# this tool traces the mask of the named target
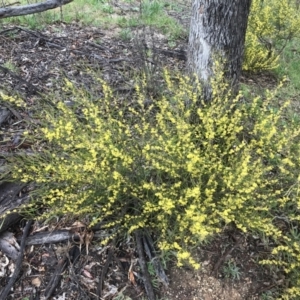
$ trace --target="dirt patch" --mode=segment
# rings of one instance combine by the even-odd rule
[[[170,273],[170,278],[171,282],[169,290],[164,294],[170,299],[193,300],[226,300],[230,299],[234,300],[259,299],[256,297],[247,298],[251,287],[252,282],[235,283],[229,280],[225,281],[209,275],[208,272],[203,269],[200,271],[196,271],[173,268]]]
[[[58,25],[50,25],[42,31],[33,31],[25,28],[14,26],[6,28],[0,32],[0,62],[2,66],[0,74],[2,80],[1,88],[11,92],[15,91],[29,97],[37,91],[44,93],[61,88],[62,78],[66,77],[74,83],[82,84],[89,88],[94,79],[88,74],[87,69],[97,71],[112,86],[121,90],[128,82],[130,75],[144,68],[160,68],[164,66],[174,66],[178,69],[184,69],[184,51],[186,45],[184,40],[178,42],[175,48],[169,49],[167,39],[161,34],[154,33],[151,37],[146,39],[149,29],[136,29],[133,33],[139,38],[128,41],[124,41],[113,36],[111,30],[103,30],[96,27],[81,27],[76,23],[68,25],[64,24]],[[154,49],[151,56],[145,52],[150,48]],[[147,54],[148,64],[144,59]]]
[[[216,237],[208,244],[197,249],[193,254],[201,264],[200,270],[193,270],[189,268],[179,268],[175,266],[171,268],[169,272],[170,282],[170,287],[164,291],[163,295],[168,299],[201,300],[226,300],[230,299],[239,300],[253,300],[260,299],[261,294],[275,289],[277,284],[270,270],[262,267],[258,262],[269,254],[269,249],[263,244],[261,240],[251,236],[245,236],[234,229],[225,231],[222,235]]]

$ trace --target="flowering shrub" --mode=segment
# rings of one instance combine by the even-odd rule
[[[159,249],[177,252],[179,265],[186,261],[198,269],[198,264],[191,255],[189,247],[200,243],[220,232],[228,224],[233,223],[244,232],[256,232],[272,238],[279,245],[273,251],[271,260],[265,260],[263,264],[276,264],[288,274],[295,284],[285,292],[287,296],[300,295],[298,276],[300,269],[300,252],[296,237],[279,229],[274,221],[277,216],[284,216],[289,223],[298,224],[300,203],[298,194],[299,184],[300,145],[299,140],[300,128],[295,121],[286,119],[289,102],[277,106],[272,104],[275,100],[274,93],[267,93],[264,99],[256,97],[248,103],[240,94],[233,99],[228,93],[221,74],[213,81],[213,99],[211,103],[205,103],[200,101],[201,84],[190,84],[190,78],[178,74],[174,80],[165,70],[165,92],[161,99],[149,102],[144,93],[145,80],[136,86],[136,92],[130,104],[119,101],[105,82],[101,80],[103,95],[96,100],[84,90],[66,81],[65,94],[60,101],[52,103],[43,113],[44,125],[36,129],[35,135],[42,137],[33,156],[20,153],[12,159],[12,175],[14,180],[37,183],[30,207],[44,207],[41,219],[56,215],[91,216],[91,226],[101,221],[104,228],[114,228],[116,233],[131,233],[140,228],[146,228],[156,234]],[[75,105],[68,106],[62,101],[71,98]],[[12,101],[9,97],[2,95],[2,99]]]
[[[279,55],[288,41],[294,37],[299,36],[300,30],[300,16],[296,1],[282,0],[268,0],[264,1],[260,0],[253,0],[248,22],[248,29],[246,34],[245,53],[244,65],[243,66],[244,70],[249,70],[253,71],[258,70],[265,70],[277,68]]]

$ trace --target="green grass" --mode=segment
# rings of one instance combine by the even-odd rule
[[[6,62],[3,64],[3,66],[12,71],[16,73],[18,73],[18,69],[16,65],[10,60]]]
[[[128,28],[124,28],[120,31],[119,36],[122,40],[127,41],[131,40],[132,36],[133,38],[131,30]]]
[[[280,58],[279,67],[273,72],[280,78],[287,77],[288,83],[284,89],[285,92],[287,92],[288,96],[299,95],[300,89],[300,82],[299,78],[300,72],[300,38],[291,41],[284,50]]]
[[[227,262],[223,267],[223,273],[225,277],[225,278],[229,278],[235,280],[239,280],[241,275],[240,274],[240,268],[236,265],[235,261],[231,259],[232,260],[227,261]]]
[[[77,0],[62,7],[62,20],[67,23],[74,21],[80,22],[83,25],[90,25],[99,26],[103,28],[121,27],[122,28],[132,28],[144,25],[153,26],[172,40],[179,38],[187,34],[181,25],[173,17],[168,15],[168,9],[180,13],[185,7],[176,2],[178,1],[170,2],[161,0],[157,1],[152,1],[148,0],[142,1],[141,5],[139,1],[128,0],[118,1],[117,7],[106,0]],[[27,26],[32,29],[40,29],[47,25],[61,20],[61,12],[59,7],[42,13],[5,19],[1,23],[15,23],[19,25]],[[21,0],[21,4],[27,4],[27,1]]]

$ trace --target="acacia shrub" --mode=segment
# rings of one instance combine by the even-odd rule
[[[136,91],[130,103],[121,102],[106,83],[101,80],[103,95],[97,98],[92,97],[82,88],[75,87],[70,81],[66,81],[65,90],[59,101],[52,99],[52,104],[44,108],[41,119],[42,126],[36,128],[34,134],[39,140],[33,154],[27,155],[21,152],[10,158],[13,180],[35,183],[36,188],[27,209],[43,207],[40,219],[59,215],[84,216],[90,218],[90,226],[100,222],[103,228],[113,229],[112,235],[101,242],[106,243],[113,234],[130,233],[140,228],[146,228],[156,235],[159,250],[176,252],[179,265],[186,261],[198,269],[199,264],[191,255],[190,246],[198,245],[220,232],[229,224],[233,224],[243,232],[260,234],[271,238],[278,246],[274,248],[270,258],[262,263],[275,265],[289,275],[293,284],[285,292],[288,296],[300,295],[300,286],[298,278],[300,267],[299,237],[276,227],[276,218],[284,216],[286,221],[296,227],[299,222],[299,200],[300,128],[295,119],[289,119],[289,102],[276,105],[275,92],[267,92],[264,97],[255,97],[247,102],[241,93],[233,98],[229,93],[220,73],[212,82],[213,98],[210,103],[200,102],[201,87],[199,83],[191,84],[189,78],[179,74],[174,76],[165,71],[165,91],[159,99],[149,101],[144,92],[147,84],[144,76],[136,87]],[[2,95],[2,100],[20,104],[21,100]],[[74,104],[70,107],[63,102],[71,97]],[[24,132],[25,138],[30,139],[30,133]]]
[[[293,38],[299,37],[300,31],[300,16],[298,7],[296,1],[284,0],[253,0],[248,21],[248,27],[246,35],[245,48],[245,56],[243,65],[243,69],[247,71],[257,71],[274,69],[278,66],[279,56],[288,42]]]

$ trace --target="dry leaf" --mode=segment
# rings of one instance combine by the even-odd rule
[[[83,283],[88,289],[92,290],[96,288],[96,284],[95,280],[85,277],[81,275],[80,278],[81,283]]]
[[[33,229],[32,234],[37,232],[46,231],[46,230],[48,227],[48,225],[44,226],[43,226],[39,228],[34,228],[34,231]]]
[[[87,277],[91,279],[93,279],[93,277],[91,273],[85,269],[83,269],[83,274]]]
[[[103,295],[103,299],[113,296],[118,292],[118,288],[116,286],[108,284],[107,286],[108,292]]]
[[[86,225],[79,221],[75,221],[71,226],[73,228],[85,228],[86,226]]]
[[[129,269],[128,276],[128,277],[131,283],[135,286],[136,284],[134,275],[132,271],[130,270]]]
[[[44,272],[45,271],[45,267],[43,266],[39,266],[38,269],[39,272]]]
[[[88,233],[86,233],[85,238],[86,250],[87,256],[89,252],[88,249],[90,244],[93,238],[94,234],[92,231]]]
[[[37,277],[32,279],[32,284],[37,287],[40,287],[41,283],[41,282],[40,278]]]
[[[0,278],[5,276],[7,275],[6,272],[6,267],[7,267],[9,263],[9,259],[4,255],[3,255],[0,260]]]

